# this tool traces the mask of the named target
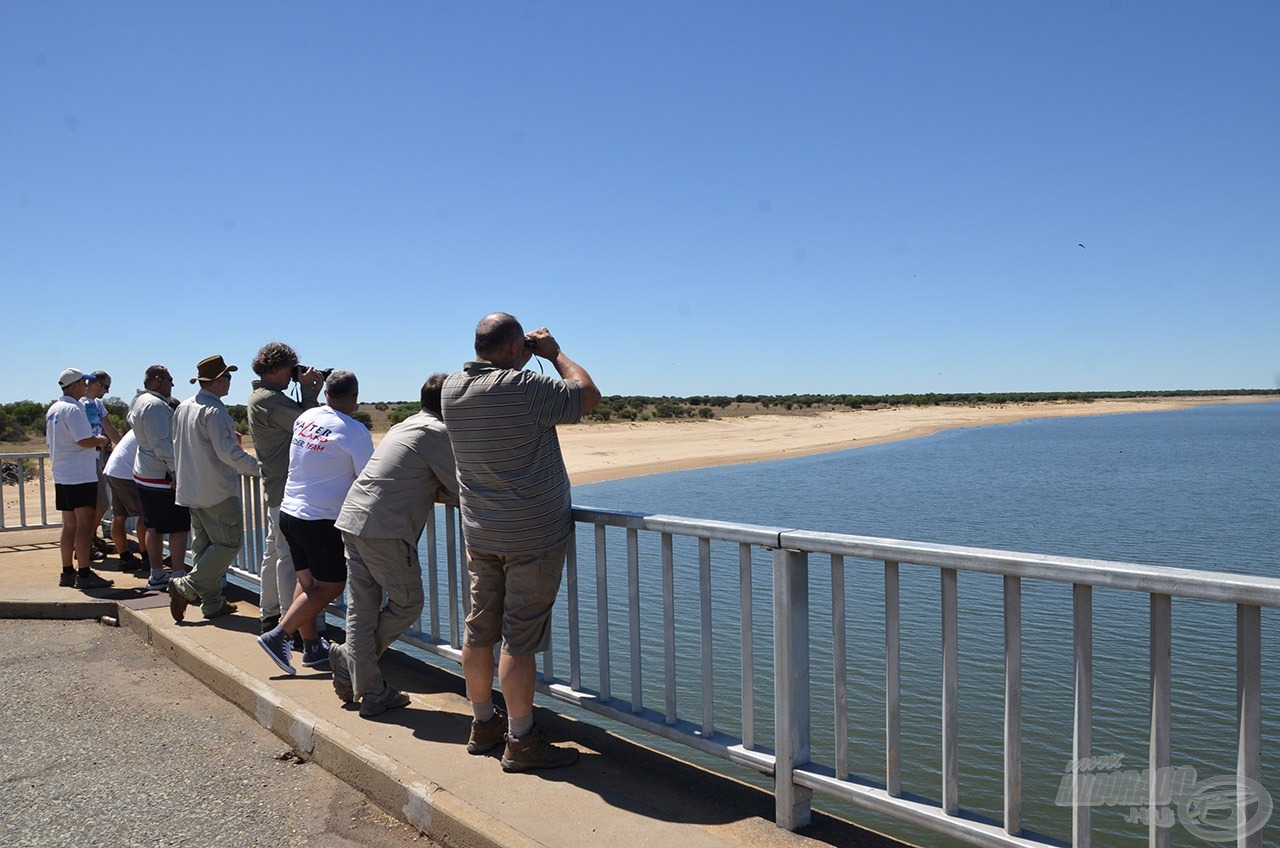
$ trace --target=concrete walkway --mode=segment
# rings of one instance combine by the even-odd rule
[[[294,747],[298,753],[359,789],[387,811],[448,846],[652,846],[688,848],[839,846],[896,846],[901,844],[818,814],[803,834],[789,833],[774,826],[772,795],[633,744],[602,728],[539,709],[535,715],[552,740],[573,743],[583,754],[578,766],[541,773],[506,774],[498,763],[499,750],[488,756],[469,756],[464,749],[471,717],[459,677],[391,651],[382,662],[390,683],[413,695],[411,706],[367,721],[335,698],[329,673],[301,669],[297,677],[282,676],[253,640],[258,630],[256,597],[233,589],[228,596],[240,605],[239,614],[206,622],[193,606],[182,625],[172,622],[166,596],[145,592],[143,579],[117,572],[114,556],[99,571],[117,582],[114,588],[90,593],[57,586],[59,556],[57,528],[0,532],[0,618],[96,618],[107,615]]]

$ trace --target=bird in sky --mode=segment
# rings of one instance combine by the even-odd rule
[[[1078,243],[1078,247],[1085,249],[1085,245],[1081,243]]]

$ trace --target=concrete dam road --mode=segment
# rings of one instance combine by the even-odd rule
[[[274,848],[345,848],[356,846],[436,846],[432,841],[371,803],[364,795],[311,762],[300,762],[287,744],[138,639],[133,632],[88,621],[0,620],[0,797],[0,844],[7,846],[270,846]]]

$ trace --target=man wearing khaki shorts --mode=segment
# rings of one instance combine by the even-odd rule
[[[535,656],[550,646],[550,615],[560,583],[567,544],[573,529],[570,488],[555,429],[558,424],[576,422],[598,404],[602,395],[585,369],[566,357],[546,327],[526,335],[514,316],[498,312],[482,318],[475,332],[476,359],[444,381],[443,412],[455,453],[471,590],[471,611],[467,618],[462,657],[467,693],[474,711],[468,753],[484,754],[506,740],[501,766],[508,771],[569,766],[578,760],[577,749],[550,745],[533,722],[532,710],[536,676]],[[507,708],[506,722],[492,703],[494,648],[500,640],[503,644],[497,672]],[[552,363],[561,379],[521,370],[534,353]]]

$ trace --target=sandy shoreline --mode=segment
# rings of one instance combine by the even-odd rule
[[[559,437],[572,483],[581,484],[673,471],[810,455],[929,435],[947,429],[1011,423],[1033,419],[1163,411],[1226,403],[1259,402],[1259,398],[1217,397],[1056,402],[973,406],[898,407],[875,410],[848,410],[807,413],[759,414],[741,418],[589,424],[560,428]]]
[[[1004,424],[1039,418],[1068,417],[1176,410],[1213,404],[1266,402],[1256,397],[1209,397],[1036,403],[965,406],[896,407],[883,409],[777,413],[703,420],[591,423],[560,427],[559,437],[572,483],[581,484],[667,472],[811,455],[930,435],[946,429]],[[5,485],[3,506],[7,524],[17,522],[18,486]],[[28,509],[39,509],[39,483],[32,481],[26,487]],[[49,467],[46,462],[46,499],[52,513],[53,490]],[[41,444],[25,448],[43,451]],[[375,443],[383,435],[375,432]]]

